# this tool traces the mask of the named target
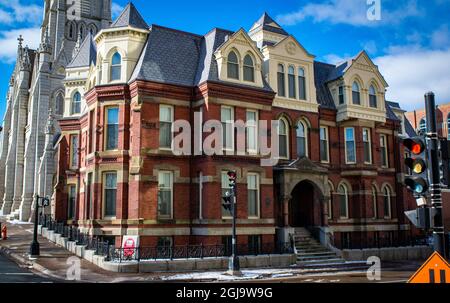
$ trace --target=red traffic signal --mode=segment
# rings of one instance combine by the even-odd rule
[[[424,152],[425,148],[426,148],[425,144],[424,139],[423,139],[419,137],[416,137],[412,138],[408,138],[403,140],[403,145],[408,149],[415,155],[419,155]]]
[[[237,176],[236,172],[234,171],[228,171],[227,174],[229,178],[230,181],[235,181]]]

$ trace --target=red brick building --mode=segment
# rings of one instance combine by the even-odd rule
[[[450,122],[450,102],[445,104],[441,104],[436,106],[436,119],[438,130],[439,136],[443,137],[448,138]],[[426,117],[425,108],[420,109],[404,113],[407,119],[408,119],[414,129],[425,129],[426,125]]]
[[[384,94],[387,84],[365,51],[337,66],[319,62],[296,40],[265,13],[248,32],[241,30],[234,32],[215,28],[205,35],[197,35],[155,25],[148,26],[130,3],[110,28],[100,31],[95,37],[87,36],[66,71],[66,115],[59,121],[62,132],[58,147],[58,167],[53,204],[54,218],[76,225],[84,231],[112,239],[119,247],[123,235],[139,235],[141,246],[200,244],[230,244],[231,220],[222,205],[222,197],[228,187],[226,171],[237,171],[238,221],[238,245],[260,245],[288,241],[296,226],[307,228],[323,242],[340,248],[398,244],[414,236],[403,212],[414,207],[414,200],[401,186],[403,155],[398,138],[402,132],[403,112],[396,104],[385,101]],[[204,129],[209,120],[217,120],[226,128],[221,137],[224,152],[234,151],[232,155],[208,155],[205,151],[197,153],[195,118],[200,116]],[[280,121],[279,129],[269,129],[268,142],[274,136],[278,136],[280,160],[276,166],[261,166],[263,138],[256,126],[258,121]],[[182,129],[171,131],[176,120],[186,120],[191,126],[191,155],[175,155],[172,140]],[[239,144],[238,132],[227,129],[238,120],[246,121],[245,150],[240,154],[235,152]],[[208,139],[209,132],[200,134],[204,144]]]

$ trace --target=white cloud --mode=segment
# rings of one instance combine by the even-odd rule
[[[280,24],[287,25],[294,25],[302,21],[307,18],[311,18],[315,22],[323,22],[327,21],[333,24],[346,24],[358,26],[373,26],[382,23],[388,24],[397,23],[408,17],[414,16],[418,16],[420,13],[417,7],[417,2],[414,0],[408,0],[405,5],[400,5],[400,8],[396,10],[386,10],[381,1],[381,21],[371,21],[367,18],[368,10],[373,5],[368,5],[366,1],[344,0],[328,0],[321,3],[317,3],[307,4],[297,11],[277,16],[277,20]]]
[[[113,20],[117,18],[123,10],[124,8],[120,5],[114,2],[112,4],[111,10],[112,18]]]
[[[36,27],[37,28],[30,28],[16,29],[8,31],[0,31],[0,60],[9,63],[14,63],[15,59],[16,59],[18,43],[17,38],[21,35],[23,36],[24,42],[23,41],[24,46],[27,45],[31,48],[37,48],[40,42],[40,28]]]
[[[374,59],[374,63],[378,65],[381,73],[382,73],[389,85],[386,97],[389,100],[400,102],[401,106],[408,111],[417,108],[423,108],[424,104],[424,94],[429,91],[434,91],[437,103],[443,103],[450,102],[450,47],[444,50],[434,50],[419,48],[415,44],[409,48],[407,47],[390,48],[394,51]]]
[[[38,24],[42,21],[43,7],[39,5],[33,4],[23,4],[18,0],[0,0],[0,23],[13,25],[14,22],[26,22],[34,24]],[[2,18],[2,12],[9,16]]]
[[[351,56],[347,54],[343,55],[345,56],[341,56],[334,54],[329,54],[324,56],[323,57],[325,61],[325,62],[336,65],[336,64],[341,63],[348,60]]]

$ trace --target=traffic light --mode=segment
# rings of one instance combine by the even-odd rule
[[[229,183],[230,188],[235,189],[236,185],[236,181],[237,175],[235,171],[228,171],[227,176],[228,174],[230,185]]]
[[[222,207],[223,206],[225,210],[231,211],[232,201],[232,195],[231,197],[230,192],[227,191],[225,195],[221,198],[225,201],[222,203]]]
[[[412,138],[408,138],[403,140],[403,146],[411,152],[411,157],[405,159],[405,164],[411,171],[411,175],[405,176],[404,183],[408,189],[415,193],[419,195],[423,195],[427,192],[429,187],[428,182],[428,167],[426,157],[426,142],[424,137],[414,137]]]

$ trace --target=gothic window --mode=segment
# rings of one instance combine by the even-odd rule
[[[355,81],[352,86],[352,98],[353,104],[359,105],[361,104],[360,99],[360,88],[359,84]]]
[[[89,31],[92,36],[95,36],[97,32],[97,26],[96,28],[95,24],[90,24],[89,27]]]
[[[296,93],[295,74],[295,70],[293,66],[289,66],[288,71],[288,86],[289,98],[296,98]]]
[[[299,158],[308,156],[307,155],[307,127],[304,122],[300,121],[299,121],[297,125],[296,135],[297,139],[297,157]]]
[[[371,85],[369,89],[369,103],[370,107],[377,108],[377,98],[375,89],[373,85]]]
[[[339,204],[340,207],[339,212],[341,218],[347,218],[349,217],[348,208],[348,189],[346,185],[342,183],[338,188]]]
[[[247,81],[254,82],[254,65],[252,57],[250,55],[246,55],[244,58],[243,64],[244,72],[244,81]]]
[[[235,52],[233,51],[231,51],[228,56],[227,63],[227,74],[228,78],[235,79],[239,79],[239,65],[238,58]]]
[[[78,92],[77,92],[73,95],[72,99],[71,114],[79,114],[81,111],[81,94]]]
[[[58,93],[55,102],[55,114],[58,115],[63,115],[64,111],[64,98],[62,93]]]
[[[299,94],[299,98],[302,100],[306,100],[306,87],[305,72],[303,68],[299,68],[298,70]]]
[[[389,187],[387,186],[385,186],[383,190],[384,206],[384,218],[391,218],[391,191]]]
[[[111,77],[110,75],[111,81],[121,80],[121,55],[117,52],[112,56],[111,65]]]
[[[75,22],[69,21],[66,25],[66,37],[71,40],[72,40],[76,39],[76,27],[74,23]]]
[[[285,119],[281,118],[279,121],[279,129],[278,133],[279,137],[279,156],[282,158],[288,158],[288,137],[289,139],[288,125],[287,121]]]
[[[278,87],[278,95],[282,97],[285,97],[285,75],[284,66],[281,64],[279,64],[278,67],[277,77],[278,81],[277,83]]]

